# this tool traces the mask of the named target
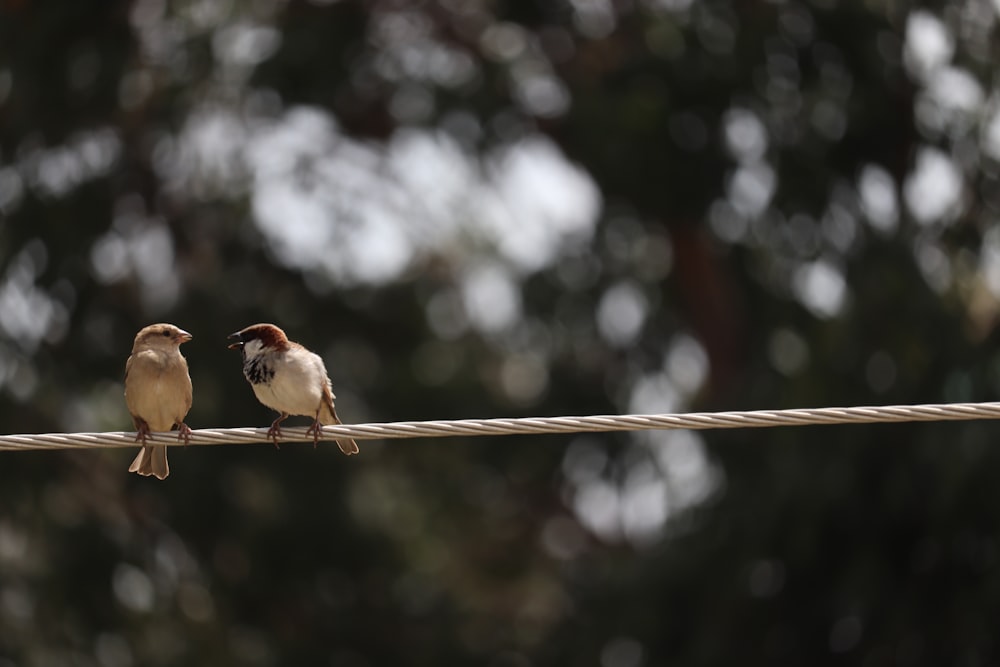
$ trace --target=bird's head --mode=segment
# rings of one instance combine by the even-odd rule
[[[254,354],[264,349],[282,350],[288,348],[289,342],[284,332],[278,327],[272,324],[261,323],[249,326],[228,336],[231,343],[227,348],[240,350],[245,354],[252,353]]]
[[[171,348],[192,340],[192,335],[176,326],[168,323],[157,323],[145,327],[136,334],[134,341],[133,349],[142,348]]]

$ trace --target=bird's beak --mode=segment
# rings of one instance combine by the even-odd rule
[[[235,333],[231,334],[227,337],[228,340],[235,341],[228,345],[228,349],[241,349],[244,344],[242,340],[242,336],[240,332]]]
[[[179,330],[177,335],[180,340],[180,343],[184,343],[189,341],[193,339],[193,336],[189,333],[183,330]]]

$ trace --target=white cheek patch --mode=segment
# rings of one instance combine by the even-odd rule
[[[247,357],[257,357],[261,352],[264,344],[258,339],[253,339],[244,344],[243,350]]]

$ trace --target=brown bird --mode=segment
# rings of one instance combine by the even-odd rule
[[[312,433],[315,447],[323,425],[341,424],[334,407],[334,393],[322,358],[299,344],[289,340],[283,331],[275,325],[263,323],[249,326],[229,336],[234,342],[228,348],[241,350],[243,362],[243,372],[259,401],[266,406],[280,413],[267,432],[277,448],[281,422],[291,415],[311,416],[315,420],[307,433]],[[336,440],[342,452],[348,456],[360,452],[354,439],[344,438]]]
[[[192,430],[183,422],[192,404],[192,385],[186,360],[180,352],[179,346],[193,338],[189,333],[171,324],[159,323],[142,328],[135,337],[131,354],[126,363],[125,380],[125,400],[137,431],[136,441],[142,441],[142,448],[129,467],[129,471],[145,476],[154,476],[162,480],[169,475],[166,446],[145,444],[150,432],[163,432],[178,428],[178,437],[187,444]]]

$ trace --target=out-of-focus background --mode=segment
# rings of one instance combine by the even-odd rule
[[[1000,286],[1000,1],[907,2],[810,0],[263,1],[1,1],[0,7],[0,430],[8,433],[131,429],[120,382],[133,336],[145,323],[171,321],[195,334],[185,353],[196,390],[190,427],[266,426],[275,415],[256,403],[224,336],[252,322],[273,321],[325,358],[348,422],[994,400],[1000,395],[996,329]],[[172,448],[172,474],[164,483],[126,473],[133,451],[0,453],[0,665],[490,665],[986,665],[1000,660],[995,621],[1000,615],[1000,425],[972,422],[895,425],[361,442],[362,455],[345,459],[333,444]]]

